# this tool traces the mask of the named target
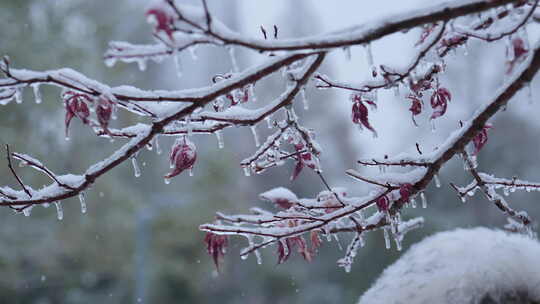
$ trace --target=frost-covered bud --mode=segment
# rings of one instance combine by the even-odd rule
[[[90,112],[87,103],[91,103],[92,101],[89,95],[77,93],[73,91],[66,91],[62,96],[65,106],[66,112],[65,119],[66,137],[68,134],[68,129],[71,121],[73,117],[78,117],[85,124],[89,123],[88,117],[90,116]]]
[[[204,239],[204,243],[206,244],[207,249],[207,253],[212,257],[216,267],[219,270],[220,259],[222,259],[226,253],[226,250],[228,246],[228,237],[225,235],[220,235],[209,232],[207,232]]]
[[[181,173],[187,169],[192,169],[197,157],[195,145],[185,137],[181,139],[177,139],[171,150],[169,157],[170,163],[173,170],[169,174],[165,175],[165,178],[168,179],[173,177]]]
[[[294,205],[298,200],[297,196],[293,192],[286,188],[282,187],[278,187],[260,194],[259,197],[264,200],[268,201],[275,204],[275,205],[284,209],[288,209]]]
[[[488,138],[487,131],[492,128],[492,124],[485,124],[481,131],[476,135],[473,139],[474,150],[473,155],[477,155],[482,148],[487,142]]]
[[[441,87],[440,87],[432,94],[430,102],[431,102],[431,106],[434,110],[430,119],[434,119],[444,115],[446,113],[447,107],[448,102],[451,101],[451,94],[448,89]]]
[[[148,8],[145,14],[147,18],[148,23],[152,24],[156,33],[165,32],[171,41],[173,41],[173,29],[172,25],[174,20],[174,13],[168,5],[163,1],[159,1],[155,3],[155,4]]]
[[[388,197],[386,196],[381,196],[376,202],[377,208],[378,206],[379,211],[383,212],[388,211],[390,203]]]

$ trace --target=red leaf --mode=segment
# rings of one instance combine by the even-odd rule
[[[430,102],[432,107],[434,111],[430,119],[434,119],[442,116],[446,113],[447,107],[448,102],[451,101],[451,94],[446,88],[440,87],[435,91],[431,97]]]
[[[490,124],[486,124],[482,129],[473,139],[474,151],[473,155],[477,155],[479,152],[487,142],[488,138],[487,130],[488,131],[493,126]]]

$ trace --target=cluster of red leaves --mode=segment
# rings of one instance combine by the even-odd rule
[[[209,232],[207,232],[204,239],[204,243],[206,244],[207,252],[213,259],[216,267],[219,272],[219,265],[220,261],[224,256],[226,252],[228,245],[228,237],[225,235],[220,235]]]
[[[401,205],[406,203],[409,202],[411,194],[413,188],[412,184],[408,183],[407,183],[400,185],[399,191],[400,197],[397,201],[395,202]],[[390,199],[385,195],[381,197],[376,201],[376,203],[377,207],[380,212],[387,212],[390,208],[391,204],[390,203]]]
[[[153,19],[152,21],[155,25],[154,29],[156,33],[165,32],[171,41],[173,41],[173,31],[174,33],[173,24],[174,18],[169,11],[165,9],[161,6],[157,6],[151,8],[146,11],[145,16]]]
[[[195,145],[188,139],[185,136],[181,139],[177,139],[171,150],[169,155],[169,159],[171,166],[174,169],[164,177],[167,178],[171,178],[178,175],[187,169],[192,169],[197,157]]]
[[[311,248],[308,246],[306,241],[303,236],[296,236],[287,238],[278,242],[277,250],[278,256],[278,264],[281,264],[288,260],[292,253],[295,249],[306,261],[310,262],[316,254],[318,249],[321,245],[321,240],[318,231],[311,231],[310,234]],[[289,226],[293,227],[297,225],[296,221],[289,221]]]
[[[301,172],[306,166],[314,170],[317,168],[317,163],[312,153],[306,151],[305,146],[303,143],[299,143],[294,145],[296,152],[298,153],[296,157],[297,161],[290,179],[295,180]]]
[[[87,103],[92,103],[92,99],[89,95],[77,93],[73,91],[68,91],[62,94],[62,99],[63,99],[66,111],[65,120],[65,133],[67,138],[69,126],[73,117],[77,117],[85,124],[89,124],[89,120],[90,112]]]
[[[92,97],[86,94],[79,93],[72,91],[66,91],[62,96],[66,111],[65,120],[66,136],[68,136],[68,132],[69,126],[73,117],[77,117],[81,120],[83,124],[91,124],[89,119],[90,113],[89,104],[93,104],[95,101]],[[109,134],[108,125],[111,118],[114,105],[109,99],[103,96],[100,96],[97,101],[96,108],[96,114],[99,124],[107,134],[108,132]]]
[[[482,129],[473,139],[474,150],[473,155],[477,155],[483,147],[487,142],[488,138],[487,131],[492,128],[492,124],[486,124]]]
[[[364,103],[368,104],[373,108],[377,107],[374,101],[368,99],[363,97],[363,95],[358,94],[354,93],[356,94],[352,94],[351,99],[353,103],[352,108],[352,122],[368,129],[375,135],[377,134],[373,127],[369,124],[368,117],[369,114],[368,109]]]
[[[507,50],[507,56],[509,55],[508,53],[513,52],[513,56],[510,56],[510,60],[508,60],[507,65],[507,69],[506,74],[510,74],[515,66],[517,64],[521,63],[526,57],[525,55],[529,52],[528,48],[526,46],[525,41],[521,38],[517,37],[512,39],[510,47],[513,49],[511,50]]]

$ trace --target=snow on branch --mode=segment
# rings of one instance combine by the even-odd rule
[[[261,28],[265,39],[253,39],[231,30],[211,13],[205,0],[200,7],[182,5],[172,0],[158,0],[150,3],[145,14],[153,29],[154,44],[137,45],[126,42],[111,42],[104,58],[106,65],[113,66],[116,61],[135,62],[144,71],[148,60],[158,62],[171,56],[180,70],[178,54],[206,44],[227,48],[234,68],[214,76],[207,86],[182,90],[144,90],[125,85],[112,87],[68,68],[40,72],[13,68],[7,56],[0,63],[0,104],[22,103],[22,90],[31,86],[36,103],[41,103],[40,85],[51,85],[60,88],[61,105],[65,110],[65,137],[69,136],[68,128],[73,119],[79,120],[98,136],[123,140],[124,144],[105,159],[97,162],[78,175],[68,174],[58,175],[41,161],[23,153],[13,152],[6,146],[6,158],[10,171],[20,190],[8,186],[0,187],[0,204],[28,215],[35,205],[56,204],[59,219],[63,218],[62,201],[78,195],[82,212],[86,210],[85,193],[97,179],[122,163],[132,161],[136,178],[140,175],[136,156],[145,146],[161,153],[158,138],[163,135],[177,138],[168,155],[172,171],[164,174],[165,182],[184,172],[191,172],[197,161],[197,148],[193,139],[201,135],[215,134],[219,148],[223,148],[222,132],[231,126],[249,128],[253,134],[254,152],[239,164],[248,175],[283,165],[289,160],[295,163],[291,178],[295,180],[306,167],[318,175],[325,190],[309,198],[299,198],[286,188],[278,188],[261,194],[261,198],[273,204],[276,210],[251,209],[252,214],[227,215],[218,211],[215,222],[201,225],[200,229],[206,232],[205,244],[217,267],[225,252],[229,236],[243,236],[249,243],[240,254],[243,258],[253,253],[260,262],[259,250],[272,244],[277,246],[278,263],[284,263],[295,250],[309,261],[313,259],[325,236],[329,240],[341,233],[353,233],[352,240],[338,265],[349,272],[357,251],[363,246],[365,233],[376,230],[382,231],[387,249],[393,242],[399,251],[406,232],[423,226],[424,218],[401,219],[402,208],[415,207],[417,198],[427,208],[425,189],[433,181],[439,186],[438,172],[452,157],[463,155],[475,182],[464,188],[455,187],[461,197],[480,188],[491,202],[510,217],[511,230],[527,232],[532,221],[524,212],[515,212],[495,189],[539,189],[538,184],[518,180],[497,179],[476,171],[475,159],[487,142],[490,118],[507,104],[520,89],[529,84],[540,68],[540,43],[529,47],[526,27],[537,18],[536,10],[539,0],[466,0],[452,1],[328,33],[297,39],[278,39],[278,28],[274,27],[274,40]],[[507,38],[506,52],[507,82],[433,152],[422,154],[417,144],[419,155],[402,155],[357,161],[362,166],[380,166],[381,174],[368,177],[352,169],[345,173],[360,182],[370,184],[371,191],[360,197],[350,196],[347,189],[332,187],[323,175],[319,157],[322,150],[315,138],[315,131],[302,125],[293,106],[296,100],[306,100],[305,91],[311,79],[316,79],[319,89],[343,89],[351,91],[351,122],[377,136],[377,126],[369,122],[369,114],[378,107],[377,91],[390,89],[406,90],[413,124],[428,102],[432,110],[430,122],[445,115],[453,94],[438,80],[446,67],[445,56],[460,47],[465,47],[472,37],[488,44]],[[372,79],[354,84],[334,80],[318,72],[329,52],[358,45],[365,46]],[[398,67],[374,64],[370,43],[393,34],[405,32],[416,27],[422,29],[417,43],[411,46],[416,51],[406,65]],[[255,83],[280,72],[285,87],[275,98],[253,106]],[[38,189],[25,183],[12,165],[14,159],[50,178],[50,184]],[[243,69],[237,65],[234,53],[236,46],[262,54],[258,63]],[[144,122],[118,127],[113,122],[119,109],[144,118]],[[263,140],[259,138],[257,127],[264,119],[273,133]],[[403,167],[406,171],[401,173],[385,172],[386,168]],[[470,143],[475,152],[469,156],[466,151]]]

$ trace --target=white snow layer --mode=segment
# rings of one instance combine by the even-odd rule
[[[511,303],[534,303],[540,301],[540,242],[522,235],[484,228],[473,229],[459,229],[452,231],[439,233],[427,238],[411,247],[399,260],[385,270],[379,279],[359,300],[359,304],[375,304],[379,303],[390,304],[405,303],[409,304],[432,303],[509,303],[509,296],[512,300]],[[514,302],[518,296],[528,298],[530,302]]]

